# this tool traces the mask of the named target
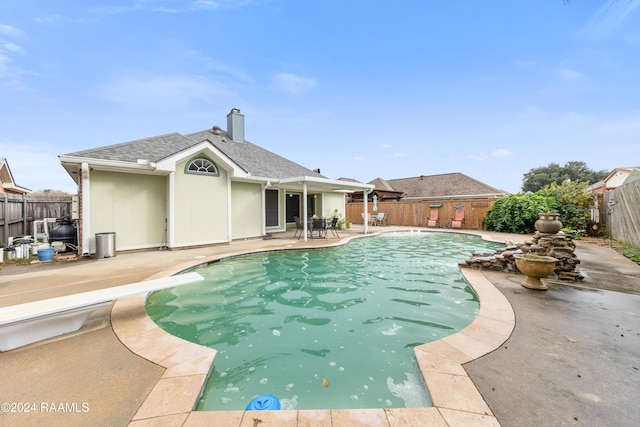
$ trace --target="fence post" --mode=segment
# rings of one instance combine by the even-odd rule
[[[4,225],[3,223],[4,234],[4,239],[3,246],[6,247],[8,246],[8,240],[9,226],[7,217],[8,213],[8,197],[6,193],[4,194],[3,209],[3,217]]]
[[[27,200],[24,194],[23,197],[23,201],[22,206],[23,204],[22,212],[23,220],[22,231],[22,235],[25,236],[29,234],[28,232],[27,221]]]

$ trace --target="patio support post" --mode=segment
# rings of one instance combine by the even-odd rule
[[[88,163],[84,162],[81,165],[82,206],[81,205],[82,213],[81,217],[82,225],[82,236],[81,251],[82,255],[90,255],[90,211],[90,169]]]
[[[371,189],[363,191],[364,212],[364,234],[368,234],[368,196],[373,190],[374,189]]]
[[[308,222],[307,220],[308,216],[307,195],[307,183],[303,181],[303,218],[301,219],[303,222],[303,227],[304,241],[307,241],[308,226]]]

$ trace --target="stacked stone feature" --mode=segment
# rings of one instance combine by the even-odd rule
[[[554,272],[559,280],[578,281],[584,278],[576,269],[580,261],[575,254],[575,245],[571,236],[563,233],[552,234],[537,232],[533,236],[532,241],[501,248],[492,253],[473,253],[470,258],[459,263],[460,267],[472,268],[482,270],[502,271],[508,273],[518,273],[514,256],[516,254],[533,254],[553,257],[558,259]]]

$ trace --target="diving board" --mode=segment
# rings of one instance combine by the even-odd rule
[[[97,309],[110,305],[112,301],[121,298],[173,287],[204,280],[200,274],[193,272],[182,274],[97,290],[91,291],[0,308],[0,352],[9,350],[48,338],[75,331],[81,328],[90,315]]]

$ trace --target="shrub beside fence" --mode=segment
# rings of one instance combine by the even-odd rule
[[[72,208],[72,196],[25,196],[9,194],[0,194],[0,202],[2,205],[0,209],[0,246],[6,247],[8,242],[9,237],[28,235],[33,235],[33,221],[48,218],[60,218],[66,216],[71,216]]]

